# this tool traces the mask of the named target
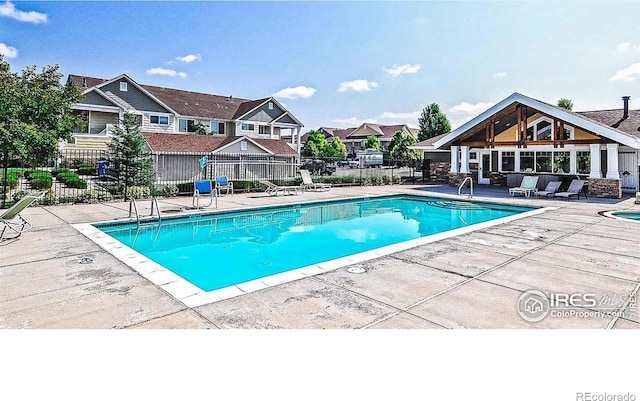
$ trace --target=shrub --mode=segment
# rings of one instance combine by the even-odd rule
[[[383,179],[381,175],[375,175],[377,176],[373,176],[371,180],[372,181],[372,185],[383,185]]]
[[[371,185],[372,181],[371,182],[371,177],[367,176],[364,176],[361,181],[361,185],[366,186]]]
[[[400,175],[394,175],[393,178],[393,183],[396,184],[401,184],[402,181]]]
[[[30,184],[33,189],[50,189],[52,186],[53,181],[51,177],[52,176],[44,177],[46,176],[42,176],[40,177],[31,179]]]
[[[151,192],[149,187],[141,186],[132,186],[127,189],[127,197],[129,198],[133,197],[135,199],[145,199],[150,197],[150,192]]]
[[[24,196],[29,195],[30,192],[22,190],[18,191],[17,190],[14,194],[13,192],[12,199],[15,203],[16,202],[23,198]]]
[[[165,186],[162,192],[165,197],[174,197],[177,195],[178,191],[178,186],[173,184],[170,184]]]
[[[83,189],[87,188],[87,181],[78,177],[70,177],[65,181],[65,185],[69,188],[74,188]]]
[[[69,180],[74,180],[80,179],[79,175],[73,172],[69,171],[65,171],[60,173],[59,173],[56,178],[59,181],[65,183]]]
[[[70,173],[70,171],[68,168],[64,168],[58,167],[59,168],[54,168],[51,172],[52,176],[57,177],[59,174],[64,173]]]
[[[88,190],[83,193],[76,198],[76,202],[81,203],[95,203],[111,201],[113,199],[112,195],[106,192],[97,191],[93,190]]]
[[[81,161],[77,166],[77,173],[80,175],[97,175],[97,167],[96,165],[86,161]]]
[[[342,177],[342,183],[349,184],[354,184],[356,181],[356,176],[354,175],[349,175]]]
[[[13,189],[17,187],[19,181],[18,176],[13,173],[9,172],[7,172],[7,176],[6,185],[10,188],[8,189]],[[3,177],[0,177],[0,187],[3,183]]]
[[[383,174],[382,179],[384,185],[388,185],[392,183],[392,177],[389,175],[384,175]]]
[[[38,200],[38,204],[47,206],[52,205],[56,205],[60,203],[60,200],[58,196],[54,193],[50,191],[48,191],[42,198]]]
[[[46,171],[38,170],[40,171],[33,171],[29,171],[28,177],[25,170],[25,177],[30,181],[44,179],[52,180],[52,176],[50,172]]]
[[[7,175],[13,175],[20,179],[22,176],[23,178],[25,169],[23,168],[17,168],[13,167],[15,168],[8,168],[7,171]],[[3,171],[4,170],[0,169],[0,173],[3,173]],[[2,174],[1,174],[2,176],[4,175]]]
[[[192,194],[194,190],[194,186],[193,182],[188,182],[186,183],[180,183],[176,184],[176,185],[178,189],[178,193],[185,194]],[[235,189],[235,185],[234,183],[234,187]]]

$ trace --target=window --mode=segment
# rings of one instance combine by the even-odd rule
[[[546,140],[552,140],[552,121],[545,117],[543,117],[531,123],[527,128],[526,139],[527,141]]]
[[[212,135],[223,135],[225,134],[224,123],[222,122],[212,121],[210,124],[210,131]]]
[[[536,167],[535,171],[540,172],[552,172],[552,152],[536,152],[535,159],[536,157]]]
[[[475,152],[469,152],[469,158],[470,162],[472,160],[477,160],[477,153]]]
[[[247,147],[247,143],[246,141],[242,141],[241,143],[240,141],[240,150],[242,151],[246,151],[248,146]]]
[[[590,152],[578,151],[580,152],[576,152],[576,172],[580,174],[589,174],[590,172]]]
[[[273,110],[273,103],[271,102],[268,103],[268,108],[269,110]]]
[[[553,172],[560,174],[568,174],[570,171],[570,152],[554,152],[553,157],[554,161],[553,162]]]
[[[128,83],[126,82],[120,82],[119,85],[120,91],[128,91]]]
[[[521,152],[520,155],[520,163],[521,171],[534,171],[534,160],[535,162],[534,152]]]
[[[195,120],[179,119],[179,132],[195,132]]]
[[[244,123],[242,123],[241,128],[244,131],[253,131],[255,128],[254,124]]]
[[[162,116],[154,115],[150,115],[149,120],[151,124],[169,125],[169,120],[168,116]]]
[[[569,140],[574,139],[574,128],[569,126],[566,126],[565,124],[563,132],[560,138],[562,140]]]
[[[501,171],[514,171],[515,169],[515,152],[502,152],[502,166]]]

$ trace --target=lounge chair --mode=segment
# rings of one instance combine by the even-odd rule
[[[516,194],[523,194],[527,197],[529,197],[532,191],[536,191],[537,187],[538,177],[536,176],[524,176],[521,183],[519,187],[510,188],[509,191],[510,195],[513,196]]]
[[[554,194],[554,198],[557,197],[564,197],[568,200],[573,196],[580,198],[580,194],[583,190],[586,180],[573,179],[571,182],[567,191],[562,192],[558,192]]]
[[[285,195],[290,194],[288,195],[294,194],[298,195],[299,194],[303,194],[305,189],[304,185],[296,186],[283,186],[277,185],[269,181],[265,180],[260,180],[259,182],[266,187],[265,191],[268,195],[273,196]]]
[[[24,232],[32,228],[31,223],[19,214],[45,193],[43,192],[38,192],[38,193],[27,195],[20,199],[11,207],[0,214],[0,222],[3,226],[2,230],[0,233],[0,241],[5,239],[5,233],[12,231],[18,234],[11,238],[17,238]]]
[[[215,198],[216,205],[215,206],[217,209],[217,192],[214,186],[210,180],[202,180],[194,182],[194,190],[192,204],[197,210],[201,207],[207,207],[211,206]],[[200,198],[205,198],[210,202],[206,205],[200,206],[199,202]]]
[[[548,197],[549,195],[553,195],[558,191],[560,187],[562,182],[560,181],[549,181],[547,185],[544,190],[540,191],[534,191],[534,195],[538,196],[539,197],[543,196]]]
[[[221,195],[221,190],[225,189],[226,190],[226,194],[228,195],[230,190],[232,195],[234,194],[233,182],[228,180],[227,176],[216,176],[215,181],[216,189],[219,196]]]
[[[310,172],[307,170],[301,169],[299,171],[303,181],[303,185],[306,190],[318,190],[323,191],[328,190],[332,187],[330,183],[317,183],[313,182]]]

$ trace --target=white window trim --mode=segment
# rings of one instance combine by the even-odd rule
[[[248,149],[248,145],[246,141],[241,141],[240,144],[240,150],[242,151],[246,151]]]
[[[120,91],[124,92],[128,91],[128,83],[126,82],[121,82],[120,81],[119,86]]]
[[[533,127],[533,141],[537,141],[537,126],[541,121],[545,121],[550,123],[552,128],[552,136],[553,132],[554,123],[552,119],[546,116],[542,116],[528,124],[527,125],[527,130]],[[569,130],[569,140],[573,140],[575,137],[575,127],[565,124],[563,128]],[[556,125],[555,130],[560,128]]]
[[[153,113],[155,114],[149,114],[149,124],[167,126],[169,126],[171,121],[169,115],[165,115],[157,114]],[[158,117],[158,123],[155,123],[151,122],[151,117]],[[166,118],[167,120],[167,122],[165,123],[161,123],[160,120],[162,118]]]

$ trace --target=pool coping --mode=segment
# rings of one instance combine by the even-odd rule
[[[607,211],[602,213],[603,215],[607,217],[612,218],[629,222],[640,223],[640,220],[632,219],[621,217],[615,214],[623,214],[628,212],[629,211],[619,210],[617,211]],[[634,214],[638,214],[638,212],[634,212]]]
[[[73,224],[71,226],[120,261],[188,307],[192,308],[232,298],[278,285],[328,272],[354,264],[378,258],[419,246],[465,234],[539,214],[555,209],[555,207],[540,207],[479,200],[467,200],[455,199],[459,201],[471,201],[475,203],[501,204],[522,207],[534,207],[532,210],[500,218],[397,243],[335,259],[310,265],[210,291],[204,291],[167,268],[152,260],[98,229],[95,225],[113,223],[113,220],[100,222]],[[202,215],[222,215],[230,213],[264,209],[265,205],[250,208],[242,207],[211,211],[189,210],[173,216],[169,219],[174,219],[195,214]],[[398,195],[414,197],[450,199],[452,198],[427,195],[399,194],[390,194],[342,198],[334,201],[353,201]],[[328,202],[322,201],[289,202],[275,207],[284,208],[293,206]],[[127,224],[137,221],[133,217],[128,219],[118,220],[116,224]]]

